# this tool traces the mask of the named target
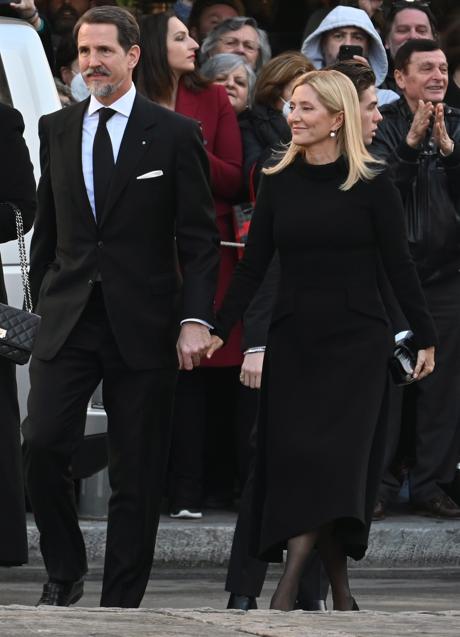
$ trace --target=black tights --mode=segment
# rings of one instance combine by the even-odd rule
[[[333,524],[322,527],[319,531],[312,531],[289,539],[287,546],[287,555],[284,572],[279,582],[271,601],[270,608],[285,611],[293,610],[297,597],[300,580],[308,557],[316,545],[330,581],[333,599],[333,610],[352,610],[353,600],[349,587],[346,555],[341,545],[333,535]]]

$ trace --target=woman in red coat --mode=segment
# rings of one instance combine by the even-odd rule
[[[232,203],[238,198],[242,185],[242,146],[238,122],[224,87],[211,84],[195,71],[197,43],[191,38],[185,25],[170,12],[146,16],[141,23],[141,41],[142,55],[137,78],[137,88],[148,97],[163,106],[200,122],[210,165],[210,182],[215,204],[216,216],[222,242],[235,242],[232,217]],[[213,360],[190,372],[179,372],[176,394],[171,461],[170,510],[173,517],[201,517],[205,439],[216,438],[219,444],[218,457],[214,458],[216,470],[230,489],[233,476],[229,451],[233,447],[232,434],[234,425],[239,384],[239,369],[242,361],[241,346],[241,325],[237,324],[226,345]],[[226,290],[237,260],[236,248],[222,246],[218,286],[215,302],[218,309]]]

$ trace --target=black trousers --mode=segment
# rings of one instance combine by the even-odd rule
[[[171,410],[176,373],[174,369],[131,370],[123,361],[113,336],[105,309],[100,285],[96,285],[89,302],[76,326],[58,355],[51,362],[33,358],[30,366],[31,388],[28,404],[28,416],[23,427],[26,444],[26,484],[40,535],[40,545],[49,578],[64,581],[77,580],[87,572],[85,544],[78,523],[74,491],[70,468],[70,459],[83,438],[88,401],[99,382],[103,378],[103,397],[108,419],[108,466],[111,494],[109,505],[103,584],[101,606],[138,607],[144,594],[152,564],[167,458],[170,444]]]
[[[441,493],[441,486],[453,481],[460,445],[460,274],[447,280],[424,287],[424,292],[438,332],[439,344],[436,350],[436,367],[431,375],[419,383],[415,383],[405,388],[402,394],[395,393],[393,397],[394,404],[389,432],[386,468],[379,495],[385,500],[390,499],[399,489],[399,482],[390,469],[402,441],[408,454],[413,457],[413,465],[409,471],[410,499],[415,502],[427,501]]]
[[[246,481],[248,470],[248,441],[257,411],[257,393],[242,386],[239,380],[240,366],[217,368],[197,368],[190,372],[179,372],[174,401],[173,434],[170,459],[169,494],[170,510],[185,508],[201,508],[204,496],[217,497],[224,494],[232,500],[236,475],[243,486]]]
[[[248,478],[241,497],[238,517],[232,544],[225,589],[232,593],[254,597],[260,596],[268,567],[268,563],[252,557],[249,550],[250,540],[251,516],[255,467],[256,439],[256,426],[251,433],[249,447],[251,460]],[[301,605],[308,608],[310,601],[326,600],[329,587],[329,581],[316,549],[308,560],[299,586],[298,599]],[[253,390],[254,394],[259,394]]]

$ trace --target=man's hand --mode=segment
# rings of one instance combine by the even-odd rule
[[[370,68],[370,65],[368,59],[362,56],[358,55],[353,55],[353,60]]]
[[[444,115],[444,106],[440,103],[436,105],[435,112],[435,121],[433,131],[433,137],[443,156],[448,156],[454,151],[454,142],[449,136],[446,129]]]
[[[211,342],[209,347],[206,353],[206,358],[210,359],[216,351],[222,347],[224,343],[222,339],[219,337],[215,335],[214,334],[211,338]]]
[[[425,136],[427,130],[430,123],[430,119],[434,112],[434,106],[431,101],[425,102],[419,99],[417,109],[415,112],[411,127],[406,138],[406,142],[410,147],[415,148],[420,144]]]
[[[20,0],[20,2],[15,3],[11,2],[9,6],[19,13],[21,17],[26,16],[31,17],[36,10],[35,0]]]
[[[260,389],[264,356],[264,352],[253,352],[245,354],[241,369],[240,378],[241,383],[247,387],[254,389]]]
[[[200,365],[201,357],[207,353],[211,344],[211,336],[208,327],[200,323],[189,321],[182,324],[176,347],[179,363],[179,369],[191,370]]]
[[[419,350],[418,352],[417,361],[415,369],[413,373],[413,377],[419,381],[429,375],[434,369],[435,365],[434,359],[435,347],[428,347],[430,348]]]

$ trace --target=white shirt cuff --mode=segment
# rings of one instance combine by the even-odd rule
[[[214,327],[205,321],[200,319],[194,318],[187,318],[183,320],[180,323],[181,326],[186,323],[191,322],[202,324],[211,330],[215,328]]]

